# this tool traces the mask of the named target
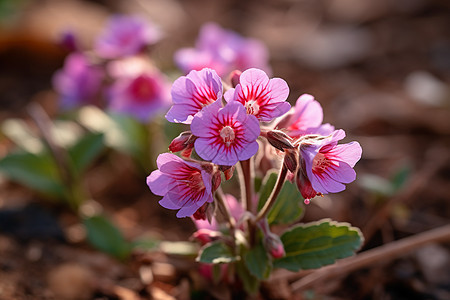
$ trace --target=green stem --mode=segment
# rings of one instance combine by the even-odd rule
[[[242,177],[244,190],[243,193],[244,199],[243,203],[245,203],[245,209],[250,212],[253,212],[253,203],[254,185],[253,162],[252,158],[249,159],[244,161],[241,161],[240,163],[242,171]]]
[[[227,221],[229,227],[232,244],[233,254],[237,254],[235,233],[236,227],[235,221],[231,213],[228,204],[225,200],[224,198],[224,194],[221,188],[222,187],[219,187],[214,194],[217,201],[219,210],[223,213],[225,218]]]
[[[30,116],[36,124],[51,155],[57,168],[61,182],[67,187],[67,193],[65,193],[69,205],[76,213],[84,200],[83,191],[79,183],[78,177],[76,179],[71,170],[67,152],[55,143],[51,134],[52,124],[49,117],[42,107],[39,104],[33,103],[26,108]]]
[[[254,218],[253,222],[255,225],[260,219],[265,218],[268,213],[276,201],[277,197],[279,194],[282,188],[286,178],[288,169],[287,168],[284,162],[283,162],[274,188],[268,199],[261,210],[259,212],[255,219]]]

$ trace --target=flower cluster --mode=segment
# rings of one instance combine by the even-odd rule
[[[236,69],[244,70],[253,67],[261,69],[267,72],[271,72],[268,63],[269,56],[266,47],[260,41],[250,38],[245,38],[230,30],[223,29],[217,23],[206,23],[201,29],[196,44],[195,48],[182,48],[175,53],[175,60],[179,68],[186,73],[192,70],[200,70],[206,67],[214,69],[220,76],[224,76]]]
[[[148,57],[144,55],[147,47],[157,42],[161,35],[158,29],[146,19],[136,16],[115,15],[109,19],[104,29],[97,38],[91,51],[82,50],[74,34],[70,32],[65,32],[60,42],[64,47],[72,52],[67,56],[63,68],[54,75],[53,82],[54,88],[61,96],[61,108],[65,110],[77,108],[84,105],[96,105],[116,113],[125,114],[133,117],[142,122],[147,122],[159,112],[168,108],[170,96],[168,80],[154,65]]]
[[[287,178],[286,173],[290,171],[306,203],[315,196],[344,190],[346,184],[355,180],[356,174],[353,168],[361,156],[361,146],[356,142],[338,145],[338,141],[345,137],[344,130],[335,130],[331,124],[322,124],[323,112],[319,103],[310,95],[301,95],[292,109],[287,99],[289,94],[289,87],[283,79],[277,78],[270,79],[264,71],[254,68],[234,73],[233,87],[224,92],[221,79],[213,69],[205,68],[199,71],[194,70],[174,82],[171,92],[173,104],[165,117],[169,122],[190,124],[190,131],[184,132],[173,140],[169,148],[172,152],[181,152],[181,157],[165,154],[164,158],[166,162],[178,166],[176,175],[170,177],[166,168],[158,163],[160,169],[153,172],[148,178],[149,188],[157,195],[165,196],[160,202],[164,207],[180,210],[177,216],[186,216],[194,214],[194,208],[212,202],[212,195],[221,182],[220,171],[225,172],[241,161],[249,160],[258,152],[259,146],[257,139],[263,136],[284,158],[282,167],[287,169],[282,182]],[[199,176],[200,172],[209,172],[209,176]],[[201,160],[194,159],[193,150]],[[197,166],[192,170],[193,163]],[[207,180],[200,184],[201,179]]]

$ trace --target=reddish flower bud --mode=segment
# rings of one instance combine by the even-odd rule
[[[266,249],[273,258],[278,259],[276,258],[281,258],[285,256],[285,252],[283,244],[281,240],[276,234],[270,233],[264,237],[264,245]]]
[[[219,171],[218,171],[214,173],[212,177],[212,190],[213,192],[217,190],[219,187],[221,183],[221,175]]]
[[[284,151],[287,149],[294,149],[294,147],[292,143],[292,138],[291,138],[285,133],[281,131],[277,130],[271,130],[266,133],[266,137],[268,141],[271,145],[279,150]]]
[[[190,145],[185,149],[180,152],[180,154],[181,156],[186,158],[190,158],[193,150],[193,145],[194,144]]]
[[[239,80],[242,73],[243,72],[239,70],[235,70],[231,72],[229,76],[229,81],[230,81],[233,88],[235,88],[240,82]]]
[[[270,228],[266,217],[258,222],[258,224],[264,235],[263,243],[266,250],[273,258],[280,258],[284,256],[285,256],[285,252],[283,244],[279,237],[275,234],[270,231]]]
[[[286,149],[285,153],[284,162],[283,162],[289,171],[293,173],[297,170],[298,164],[298,159],[297,161],[298,156],[298,152],[290,149]]]
[[[232,178],[235,169],[235,165],[231,166],[219,166],[219,170],[223,172],[226,180],[228,180]]]
[[[198,241],[203,245],[218,239],[221,235],[221,233],[219,232],[203,228],[205,229],[200,229],[193,233],[192,238]]]
[[[316,192],[312,186],[310,181],[306,173],[305,166],[305,165],[302,158],[301,161],[301,165],[298,169],[297,173],[296,174],[296,183],[299,190],[302,196],[305,200],[304,199],[305,204],[309,204],[310,200],[316,196],[321,195],[321,193]]]
[[[205,220],[207,219],[207,215],[206,215],[209,204],[210,203],[205,203],[199,208],[197,210],[192,216],[194,219],[199,220]]]
[[[178,152],[184,150],[188,145],[187,143],[192,134],[191,133],[190,131],[184,131],[186,132],[182,132],[180,135],[173,139],[169,146],[169,151],[174,152]]]

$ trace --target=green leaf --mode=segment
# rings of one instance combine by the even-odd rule
[[[147,139],[148,129],[136,120],[131,117],[120,115],[110,115],[111,118],[117,126],[120,132],[121,138],[120,143],[117,145],[119,149],[136,157],[141,157],[148,154],[144,152],[147,148]]]
[[[237,260],[240,258],[233,255],[230,248],[222,242],[213,242],[209,243],[202,247],[196,259],[196,261],[204,263],[211,263],[215,264],[222,263],[229,263]]]
[[[402,188],[409,179],[411,175],[412,171],[410,165],[406,164],[401,167],[396,172],[391,180],[391,183],[394,190],[396,192]]]
[[[153,238],[140,238],[138,239],[133,241],[132,244],[132,248],[135,249],[140,249],[148,251],[157,250],[161,241],[157,239]]]
[[[290,224],[300,219],[304,212],[302,203],[303,199],[296,185],[286,180],[279,194],[275,203],[269,212],[268,219],[269,224]],[[277,172],[271,172],[265,177],[263,187],[261,190],[258,206],[260,210],[267,200],[275,185],[278,176]]]
[[[263,280],[268,278],[272,269],[272,263],[267,254],[266,250],[262,244],[258,244],[247,252],[244,256],[244,261],[247,268],[251,274],[259,279]]]
[[[84,126],[89,129],[96,132],[104,133],[106,145],[119,151],[127,153],[134,156],[134,157],[142,155],[145,148],[147,139],[146,138],[147,132],[146,127],[130,117],[117,115],[111,116],[96,107],[91,106],[87,106],[80,109],[77,120]]]
[[[292,271],[298,271],[302,269],[315,269],[327,265],[332,264],[338,259],[344,258],[353,255],[360,247],[363,241],[362,235],[359,229],[351,226],[347,223],[339,223],[326,219],[318,222],[297,225],[284,233],[281,237],[286,254],[286,256],[280,259],[274,261],[274,266],[280,268],[285,268]]]
[[[0,160],[0,171],[10,179],[18,182],[31,188],[55,197],[64,197],[64,187],[60,180],[59,174],[55,163],[51,156],[46,151],[39,154],[35,154],[27,152],[14,152],[7,155]]]
[[[69,155],[72,161],[73,169],[77,175],[81,175],[82,173],[93,161],[101,152],[104,148],[104,135],[101,133],[87,133],[74,145],[68,150]]]
[[[389,196],[393,195],[395,191],[391,182],[390,182],[386,179],[377,175],[371,174],[362,174],[358,180],[358,183],[365,189],[377,194],[384,196]]]
[[[255,295],[259,290],[260,284],[260,280],[251,274],[244,263],[245,262],[239,261],[235,264],[237,274],[239,277],[243,285],[246,292],[250,295]]]
[[[87,237],[89,241],[94,247],[119,259],[124,259],[128,257],[130,253],[131,249],[131,245],[126,241],[121,233],[116,226],[111,223],[105,216],[99,215],[94,216],[85,218],[83,221],[87,231]]]
[[[268,199],[275,185],[277,177],[277,171],[275,170],[269,170],[263,180],[262,184],[262,188],[260,189],[258,205],[258,210],[261,210],[265,203]]]

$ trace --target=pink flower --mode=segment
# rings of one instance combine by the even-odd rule
[[[231,166],[240,161],[248,159],[254,155],[258,149],[258,144],[256,140],[260,132],[259,122],[254,116],[246,114],[244,106],[238,102],[231,102],[222,108],[221,100],[217,100],[216,102],[206,107],[193,118],[191,126],[191,131],[193,135],[197,136],[194,146],[197,153],[200,157],[206,160],[211,161],[215,164]]]
[[[214,70],[206,68],[199,71],[192,70],[187,76],[183,76],[179,78],[173,83],[171,92],[172,96],[173,105],[166,115],[166,119],[170,122],[190,124],[194,115],[200,111],[204,107],[214,102],[222,97],[222,83],[220,78]]]
[[[231,89],[226,92],[224,96],[227,102],[236,101],[241,103],[245,106],[247,113],[256,116],[260,121],[267,122],[286,113],[290,108],[290,104],[286,100],[289,94],[289,88],[286,82],[280,78],[269,79],[266,73],[261,70],[252,68],[247,70],[242,73],[239,79],[239,83],[235,89]]]
[[[326,136],[330,134],[334,131],[334,127],[329,124],[322,124],[323,118],[323,111],[321,106],[318,101],[316,101],[312,95],[304,94],[297,99],[295,107],[291,108],[289,112],[279,120],[275,126],[275,128],[283,129],[291,138],[296,139],[307,134],[318,134]]]
[[[181,49],[175,53],[175,60],[178,66],[186,73],[192,70],[199,70],[205,67],[213,68],[221,76],[226,75],[234,69],[244,70],[253,67],[259,68],[270,72],[268,61],[269,56],[267,48],[258,40],[249,38],[245,38],[230,30],[223,29],[218,25],[214,23],[207,23],[201,29],[196,44],[196,48],[185,48]]]
[[[97,104],[98,100],[98,96],[104,75],[101,69],[91,64],[87,58],[87,57],[80,53],[74,52],[66,57],[63,69],[56,72],[53,78],[53,85],[56,91],[61,94],[61,106],[65,109],[69,109],[89,104]]]
[[[94,49],[100,57],[109,59],[122,57],[137,54],[146,46],[157,42],[160,38],[160,34],[156,27],[148,21],[138,16],[131,16],[117,15],[112,17],[111,17],[104,30],[98,38]]]
[[[238,222],[244,213],[245,211],[241,204],[237,200],[235,197],[229,194],[225,194],[224,199],[230,209],[230,213],[235,222]],[[205,230],[207,230],[211,233],[211,237],[217,236],[217,231],[220,231],[219,224],[214,217],[210,224],[208,220],[201,220],[193,219],[194,222],[197,228],[200,233],[204,233],[209,232]]]
[[[316,195],[339,192],[345,189],[345,184],[352,182],[356,179],[356,174],[353,168],[358,160],[361,159],[362,149],[358,142],[351,142],[347,144],[338,145],[337,142],[345,137],[345,132],[342,130],[337,130],[327,137],[311,140],[305,139],[300,144],[300,167],[297,174],[297,184],[303,196],[307,202]]]
[[[114,112],[130,115],[143,122],[147,122],[169,104],[168,84],[163,75],[156,71],[146,71],[136,75],[119,78],[114,82],[110,89],[108,94],[109,102],[109,109]]]
[[[158,170],[153,171],[147,178],[147,184],[151,190],[155,195],[164,196],[159,202],[160,205],[168,209],[179,209],[177,216],[179,218],[193,215],[204,203],[213,201],[211,182],[212,178],[211,174],[204,170],[200,164],[193,162],[184,160],[173,154],[165,153],[158,156],[157,162]]]

